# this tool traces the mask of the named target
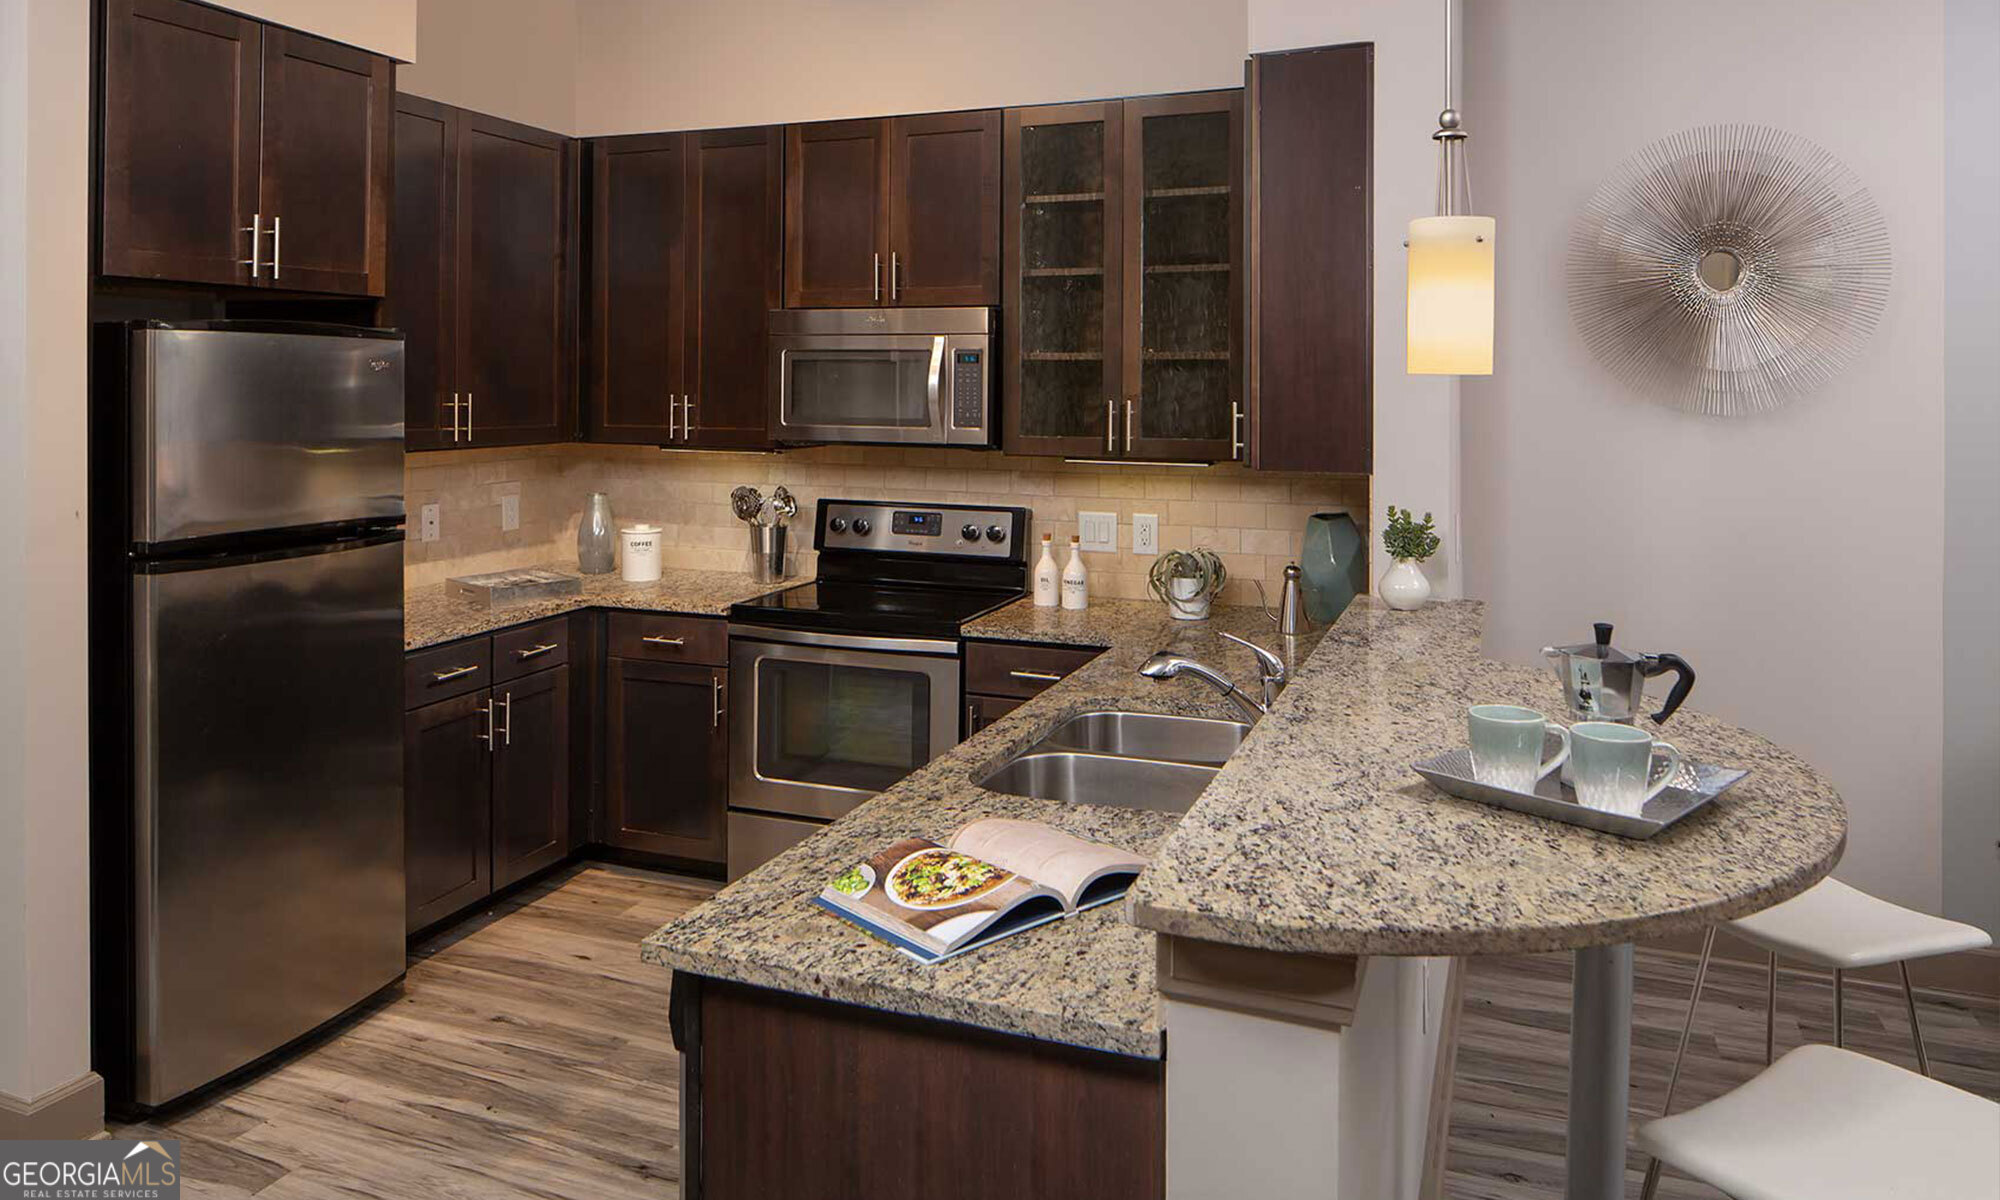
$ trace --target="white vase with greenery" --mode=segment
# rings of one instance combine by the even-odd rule
[[[1393,563],[1378,583],[1378,595],[1392,609],[1407,611],[1421,607],[1431,597],[1432,587],[1420,564],[1436,553],[1442,541],[1434,530],[1433,515],[1427,512],[1421,522],[1416,521],[1408,509],[1399,510],[1392,505],[1387,508],[1387,520],[1381,539]]]

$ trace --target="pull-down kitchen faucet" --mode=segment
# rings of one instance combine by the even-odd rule
[[[1153,679],[1170,679],[1185,674],[1204,680],[1233,702],[1253,721],[1265,714],[1289,679],[1283,661],[1275,654],[1239,636],[1224,632],[1220,636],[1248,648],[1256,657],[1260,671],[1262,699],[1250,696],[1219,671],[1193,658],[1167,651],[1158,652],[1140,667],[1140,674]]]

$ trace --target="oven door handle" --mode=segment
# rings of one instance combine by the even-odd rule
[[[834,649],[873,650],[956,657],[959,652],[958,642],[951,640],[825,633],[816,631],[785,629],[731,623],[726,630],[731,638],[744,638],[773,643],[822,647]]]

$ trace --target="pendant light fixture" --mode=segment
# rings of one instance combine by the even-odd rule
[[[1410,221],[1407,239],[1407,371],[1412,374],[1491,375],[1494,334],[1494,258],[1496,223],[1494,218],[1472,215],[1471,185],[1461,115],[1453,103],[1453,0],[1445,0],[1445,102],[1433,139],[1439,147],[1436,215]]]

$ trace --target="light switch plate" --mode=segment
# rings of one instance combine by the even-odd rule
[[[420,541],[425,542],[434,542],[438,540],[440,532],[440,507],[438,503],[433,502],[422,505],[420,511]]]
[[[1117,550],[1117,514],[1102,512],[1078,512],[1080,550],[1109,552]]]
[[[1132,553],[1140,555],[1155,556],[1159,553],[1158,514],[1140,513],[1132,515]]]
[[[508,494],[500,497],[501,529],[505,531],[517,530],[520,523],[519,494]]]

